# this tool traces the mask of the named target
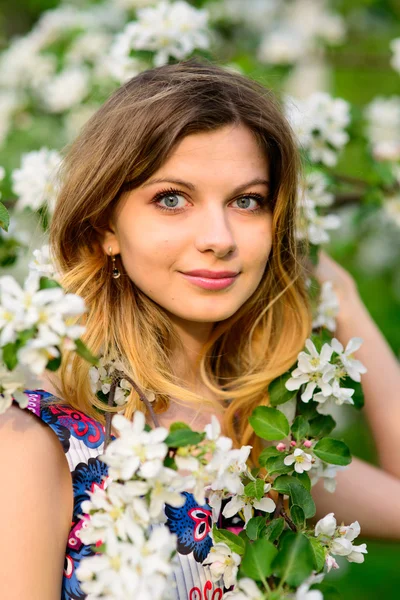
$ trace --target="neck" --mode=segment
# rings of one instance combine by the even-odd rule
[[[182,347],[176,347],[171,349],[171,363],[173,367],[174,374],[180,378],[182,382],[195,391],[201,383],[199,368],[199,362],[204,346],[209,339],[213,328],[214,323],[208,323],[190,322],[184,321],[173,315],[170,315],[174,328],[180,339]]]

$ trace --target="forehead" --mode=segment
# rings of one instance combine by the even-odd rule
[[[179,170],[181,175],[182,170],[194,171],[198,169],[206,169],[208,174],[214,176],[229,174],[232,179],[246,175],[250,177],[258,175],[265,175],[268,168],[268,162],[266,154],[260,146],[251,130],[243,125],[227,125],[216,130],[188,135],[177,144],[167,159],[157,172],[157,177],[161,173]]]

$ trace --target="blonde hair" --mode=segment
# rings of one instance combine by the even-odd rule
[[[168,350],[179,341],[166,312],[139,289],[124,272],[117,258],[122,275],[117,281],[111,277],[111,264],[100,243],[121,193],[137,188],[161,166],[179,141],[187,135],[216,129],[228,124],[243,124],[251,130],[268,158],[270,166],[270,201],[272,209],[272,247],[263,278],[254,294],[231,318],[217,323],[199,361],[202,382],[226,405],[224,412],[225,431],[237,444],[252,443],[253,431],[246,420],[256,406],[268,403],[268,385],[293,364],[311,328],[309,305],[302,275],[301,256],[295,241],[296,196],[299,168],[299,158],[290,129],[272,93],[254,81],[211,64],[195,61],[189,61],[144,71],[121,86],[91,118],[70,148],[63,165],[63,183],[51,224],[50,241],[53,254],[64,277],[63,284],[69,292],[80,294],[88,305],[84,340],[94,353],[103,353],[123,361],[125,371],[142,388],[156,393],[156,412],[165,410],[171,396],[178,401],[205,402],[203,398],[189,390],[173,374]],[[88,373],[89,364],[72,352],[61,368],[60,395],[72,406],[100,420],[104,418],[97,409],[110,410],[91,392]],[[138,394],[131,392],[125,413],[130,417],[140,405]]]

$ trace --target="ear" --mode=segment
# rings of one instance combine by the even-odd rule
[[[120,254],[120,250],[119,241],[117,236],[113,229],[107,229],[103,234],[102,238],[101,245],[104,251],[108,255],[113,254],[114,256]],[[111,247],[111,252],[109,251]]]

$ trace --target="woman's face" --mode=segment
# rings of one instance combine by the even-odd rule
[[[108,255],[110,246],[114,255],[120,254],[125,271],[138,288],[180,322],[214,323],[232,316],[252,295],[261,281],[271,248],[271,214],[268,201],[268,164],[251,131],[244,126],[228,125],[214,131],[189,135],[178,144],[166,162],[144,184],[122,196],[116,208],[110,228],[103,239],[103,248]],[[205,270],[209,273],[188,273]]]

